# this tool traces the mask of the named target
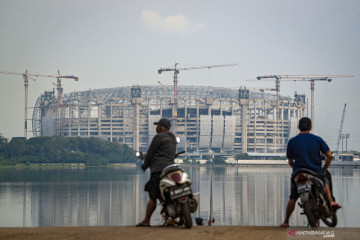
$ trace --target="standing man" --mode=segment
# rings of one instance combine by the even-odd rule
[[[330,207],[341,208],[333,199],[330,191],[329,186],[325,179],[324,175],[329,167],[333,157],[331,152],[328,146],[322,138],[318,136],[311,134],[312,124],[310,119],[306,117],[300,119],[298,128],[299,126],[300,133],[296,136],[289,140],[287,148],[287,156],[289,165],[293,168],[293,174],[296,170],[304,168],[315,172],[324,181],[325,185],[325,191],[330,202]],[[297,192],[296,186],[293,180],[291,180],[291,193],[286,210],[286,216],[284,222],[279,227],[289,227],[289,219],[295,207],[296,202],[299,196]],[[325,154],[326,160],[324,167],[322,169],[321,158],[321,153]]]
[[[149,199],[146,210],[146,214],[144,220],[136,225],[138,227],[149,227],[151,217],[156,208],[156,202],[158,198],[162,203],[159,186],[161,173],[164,168],[174,163],[177,142],[174,134],[170,132],[171,122],[167,119],[162,119],[158,122],[154,122],[154,125],[157,125],[156,129],[157,135],[155,135],[146,154],[144,162],[142,165],[142,170],[144,171],[148,168],[150,168],[151,175],[150,180],[146,183],[145,188],[149,195]]]

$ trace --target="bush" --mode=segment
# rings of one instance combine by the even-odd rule
[[[102,166],[111,163],[136,162],[135,151],[130,148],[126,145],[113,142],[109,142],[102,139],[93,137],[89,138],[52,136],[54,137],[35,137],[28,140],[24,139],[8,142],[4,140],[1,140],[0,149],[0,164],[5,165],[15,165],[18,163],[28,164],[33,163],[84,163],[91,166]]]

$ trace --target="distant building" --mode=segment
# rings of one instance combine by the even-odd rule
[[[173,86],[157,86],[143,86],[123,87],[108,89],[97,89],[66,94],[58,103],[54,92],[46,92],[38,98],[33,115],[33,136],[49,136],[53,135],[89,137],[94,136],[100,136],[110,141],[124,143],[136,150],[146,150],[152,138],[156,133],[153,123],[161,118],[167,118],[172,120],[172,129],[181,139],[178,150],[186,149],[188,153],[211,150],[216,153],[273,153],[284,152],[288,139],[296,134],[298,119],[304,116],[305,102],[305,96],[295,94],[294,98],[281,96],[278,105],[275,95],[256,91],[250,91],[245,88],[236,89],[205,86],[178,86],[178,97],[176,105],[173,95]]]
[[[205,164],[209,161],[208,160],[202,159],[198,160],[196,160],[196,163],[201,164]]]
[[[251,157],[252,157],[253,160],[276,160],[287,157],[286,156],[286,153],[284,152],[280,153],[249,153],[247,154]]]
[[[353,161],[354,159],[354,154],[352,153],[340,152],[334,155],[334,160],[337,161]]]

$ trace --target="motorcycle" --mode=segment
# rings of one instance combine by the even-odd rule
[[[168,220],[171,218],[172,222],[179,226],[183,225],[187,228],[191,228],[193,224],[191,216],[191,213],[194,213],[197,209],[198,205],[198,201],[192,192],[191,187],[192,183],[187,174],[183,169],[180,164],[172,164],[163,169],[159,186],[160,190],[161,197],[163,200],[161,213],[164,219],[164,225],[169,224]],[[140,151],[136,154],[140,158],[144,159],[145,157]],[[175,158],[179,155],[186,152],[184,151],[176,154]]]
[[[325,186],[322,180],[318,178],[316,173],[310,170],[306,169],[298,169],[293,175],[293,179],[297,187],[297,191],[300,196],[301,203],[298,203],[299,205],[305,212],[301,213],[306,215],[308,223],[311,227],[319,227],[320,223],[319,219],[321,219],[327,226],[331,227],[335,227],[337,224],[337,219],[336,210],[338,209],[331,208],[330,203],[326,194],[325,190]],[[327,170],[325,177],[328,181],[329,187],[332,193],[332,186],[331,175]],[[332,196],[334,200],[336,199]]]

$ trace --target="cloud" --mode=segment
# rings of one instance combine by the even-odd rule
[[[145,9],[141,11],[141,19],[144,24],[154,28],[168,31],[173,32],[183,33],[192,30],[198,30],[204,27],[203,24],[198,23],[194,24],[193,24],[182,14],[173,15],[165,17],[162,17],[160,13],[154,10],[146,9]]]

